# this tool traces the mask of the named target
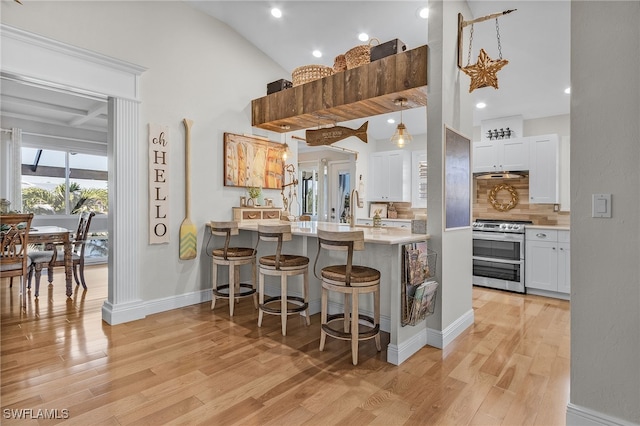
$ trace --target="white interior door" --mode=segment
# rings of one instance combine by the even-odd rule
[[[328,199],[330,200],[329,205],[329,221],[337,223],[348,223],[349,207],[349,199],[352,186],[353,177],[352,162],[348,161],[335,161],[329,163]]]

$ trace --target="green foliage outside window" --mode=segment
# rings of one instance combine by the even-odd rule
[[[35,187],[23,188],[22,192],[23,204],[23,212],[28,213],[33,213],[38,215],[55,214],[65,214],[65,184],[60,184],[51,190]],[[108,190],[96,188],[81,188],[79,184],[75,183],[71,183],[69,189],[70,214],[78,214],[85,211],[93,211],[97,213],[108,213]]]

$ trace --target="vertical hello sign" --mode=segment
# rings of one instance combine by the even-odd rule
[[[168,127],[155,124],[149,124],[149,139],[148,143],[149,147],[148,151],[149,155],[149,244],[156,244],[167,243],[170,241],[169,220],[169,154]]]

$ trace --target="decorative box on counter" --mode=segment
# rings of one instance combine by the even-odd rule
[[[233,220],[239,222],[251,222],[265,220],[279,220],[282,209],[275,207],[233,207]]]
[[[406,51],[406,46],[403,42],[398,39],[393,39],[393,40],[377,45],[371,47],[370,52],[370,61],[372,62],[383,58],[389,56],[402,52]]]
[[[426,234],[427,232],[426,228],[427,220],[426,215],[416,215],[416,218],[411,220],[411,229],[412,233],[421,234]]]
[[[292,82],[285,79],[281,79],[267,84],[267,95],[270,94],[281,91],[282,90],[287,89],[292,87]]]

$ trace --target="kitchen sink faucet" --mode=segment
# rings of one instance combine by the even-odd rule
[[[350,197],[350,211],[349,220],[350,228],[355,228],[356,224],[356,203],[358,207],[362,207],[362,203],[359,197],[359,193],[356,189],[352,189]]]

